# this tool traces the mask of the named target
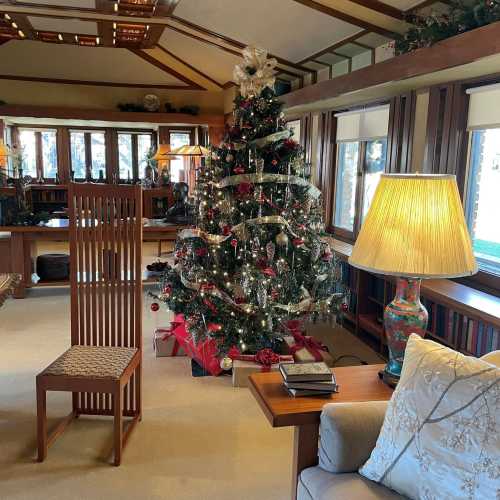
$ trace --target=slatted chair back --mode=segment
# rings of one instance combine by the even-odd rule
[[[109,185],[70,183],[68,193],[70,228],[71,337],[71,345],[114,346],[142,348],[142,275],[141,271],[142,249],[142,191],[141,186]],[[98,413],[111,411],[110,395],[80,394],[74,404],[79,410]],[[125,392],[125,414],[134,412],[135,383],[140,383],[134,376]]]

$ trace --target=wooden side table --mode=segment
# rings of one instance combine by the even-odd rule
[[[294,426],[294,441],[292,479],[292,498],[296,500],[297,484],[298,476],[303,469],[318,464],[318,446],[320,415],[324,405],[328,403],[336,403],[372,401],[385,401],[390,399],[393,391],[379,379],[378,373],[386,365],[379,364],[334,368],[334,373],[340,388],[340,392],[327,397],[313,397],[293,398],[289,396],[282,386],[282,377],[279,372],[263,373],[256,373],[249,376],[249,387],[271,425],[275,427]]]

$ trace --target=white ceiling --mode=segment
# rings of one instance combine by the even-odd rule
[[[357,32],[360,28],[321,13],[291,0],[202,0],[181,0],[174,13],[175,15],[212,30],[238,40],[246,44],[255,44],[266,48],[271,52],[285,58],[296,62],[340,40]]]
[[[126,49],[81,47],[74,45],[53,44],[31,41],[12,41],[7,44],[0,46],[0,57],[2,62],[1,75],[32,76],[47,78],[124,83],[167,85],[187,85],[181,81],[142,59],[135,54]]]

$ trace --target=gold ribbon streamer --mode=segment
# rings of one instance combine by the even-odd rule
[[[226,177],[217,183],[213,183],[214,186],[218,188],[223,188],[236,185],[245,182],[256,184],[272,182],[282,184],[292,184],[305,187],[308,187],[309,195],[314,198],[318,198],[322,192],[318,188],[305,179],[297,176],[281,174],[265,173],[261,174],[257,173],[251,174],[242,174]]]

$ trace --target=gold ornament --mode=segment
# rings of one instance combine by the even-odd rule
[[[230,370],[232,367],[233,363],[232,359],[228,357],[225,357],[221,359],[220,364],[221,369],[225,370],[226,371]]]
[[[287,235],[287,234],[282,231],[275,237],[277,238],[275,238],[277,246],[283,246],[283,247],[288,245],[289,239]]]

